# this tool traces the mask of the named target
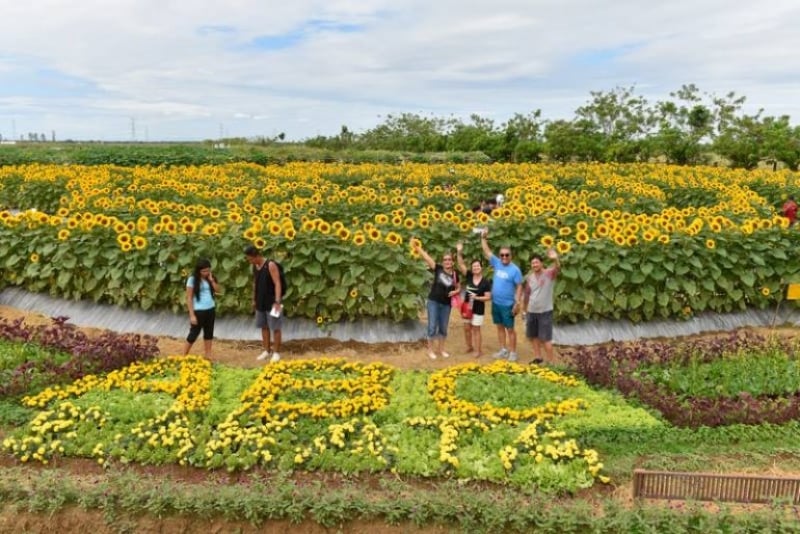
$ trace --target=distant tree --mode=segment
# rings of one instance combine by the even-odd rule
[[[602,159],[604,148],[604,136],[592,122],[582,119],[570,121],[558,120],[546,124],[544,133],[545,143],[545,152],[551,160],[562,162],[577,161],[597,161]]]
[[[446,149],[446,127],[448,123],[444,119],[432,117],[423,117],[419,115],[410,113],[404,113],[400,115],[388,115],[383,123],[361,135],[361,142],[366,148],[420,152],[442,151]]]
[[[502,129],[504,134],[504,159],[516,162],[521,161],[539,161],[543,150],[541,111],[537,109],[527,115],[517,113],[503,125]]]
[[[720,155],[728,159],[733,167],[754,168],[762,161],[773,162],[784,162],[789,168],[796,169],[800,159],[800,127],[791,128],[789,116],[773,117],[761,117],[763,110],[759,110],[755,115],[744,115],[730,119],[722,132],[717,138],[714,144],[714,150]]]
[[[668,162],[684,165],[701,163],[705,157],[703,142],[708,142],[714,130],[713,113],[709,107],[703,104],[698,88],[693,84],[688,84],[669,94],[676,101],[666,101],[657,103],[656,110],[658,129],[651,139],[654,149],[665,156]]]
[[[642,159],[647,146],[645,139],[653,123],[653,115],[645,99],[634,95],[634,87],[626,88],[619,87],[607,92],[591,92],[592,100],[576,110],[576,117],[584,124],[578,131],[586,131],[594,139],[599,133],[602,149],[601,160],[608,161],[630,162]]]

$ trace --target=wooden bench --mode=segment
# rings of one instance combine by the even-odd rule
[[[638,498],[709,501],[748,503],[771,503],[777,500],[783,500],[795,504],[800,504],[800,478],[739,475],[685,472],[654,471],[635,469],[633,480],[633,497]]]

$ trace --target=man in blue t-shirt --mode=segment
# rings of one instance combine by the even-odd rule
[[[497,327],[498,340],[501,348],[493,357],[497,359],[507,359],[513,362],[518,360],[516,349],[516,334],[514,328],[514,319],[519,311],[522,297],[523,279],[521,271],[515,264],[511,263],[511,251],[509,246],[500,247],[499,258],[493,254],[488,244],[488,229],[484,229],[481,234],[481,247],[493,270],[492,283],[492,316],[493,322]]]

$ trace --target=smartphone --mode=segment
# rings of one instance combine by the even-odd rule
[[[274,308],[270,310],[270,315],[275,318],[279,318],[281,315],[281,313],[280,308],[277,312]]]
[[[483,227],[476,227],[472,229],[472,232],[476,234],[481,234],[487,229]]]

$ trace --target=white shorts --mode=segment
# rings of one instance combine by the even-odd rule
[[[484,315],[480,315],[474,314],[471,320],[470,325],[478,327],[482,326],[484,319]]]

